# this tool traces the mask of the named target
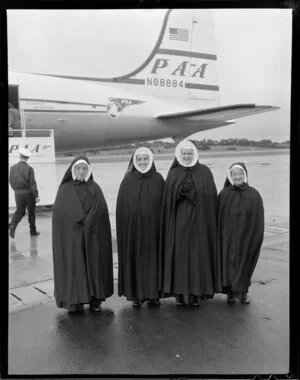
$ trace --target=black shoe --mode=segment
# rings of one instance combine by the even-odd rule
[[[233,292],[232,291],[228,291],[227,296],[227,302],[231,304],[235,303],[236,301],[236,299]]]
[[[97,312],[101,311],[101,308],[99,304],[99,306],[91,305],[90,304],[90,308],[93,312]]]
[[[240,302],[243,304],[250,304],[250,299],[247,293],[242,293],[242,295],[240,299]]]
[[[185,305],[182,294],[181,296],[176,296],[176,304],[177,306],[181,306]]]
[[[34,231],[35,232],[30,232],[30,235],[33,236],[37,236],[41,233],[40,232]]]
[[[12,226],[9,226],[9,234],[11,238],[14,238],[15,236],[15,232],[16,228]]]
[[[90,309],[95,312],[99,312],[101,309],[100,304],[101,306],[101,300],[99,300],[96,298],[92,297],[91,301],[90,302]]]
[[[199,306],[200,306],[198,299],[198,298],[197,296],[193,296],[190,303],[191,305],[196,307]]]

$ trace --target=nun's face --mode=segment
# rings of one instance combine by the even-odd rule
[[[244,181],[244,173],[242,169],[238,168],[233,168],[231,171],[231,176],[233,181],[235,185],[241,185]]]
[[[181,155],[182,159],[185,164],[189,164],[193,161],[194,157],[194,150],[191,148],[183,148],[181,151]]]
[[[138,167],[142,170],[146,170],[147,166],[148,168],[149,160],[149,155],[147,154],[137,154],[136,157],[136,162]]]
[[[88,172],[88,165],[83,163],[78,163],[80,164],[75,165],[74,170],[75,175],[77,180],[84,181],[86,176]]]

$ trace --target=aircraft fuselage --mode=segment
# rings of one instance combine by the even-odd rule
[[[163,121],[155,118],[147,113],[147,110],[139,115],[121,115],[116,118],[109,116],[108,112],[47,112],[46,110],[38,112],[24,111],[26,129],[54,129],[55,145],[57,151],[64,151],[89,148],[96,148],[108,145],[114,145],[123,144],[129,142],[155,139],[171,137],[183,136],[183,127],[186,134],[189,135],[199,130],[199,123],[184,121]]]
[[[163,138],[188,136],[202,129],[200,123],[188,119],[172,121],[157,119],[156,114],[170,110],[193,109],[200,104],[196,99],[172,99],[165,97],[152,96],[151,93],[146,94],[127,90],[125,85],[120,85],[103,83],[99,84],[33,75],[14,73],[12,83],[19,85],[19,99],[21,115],[26,129],[54,129],[56,151],[72,151],[80,149],[94,149],[109,145],[117,145],[136,141],[151,140]],[[203,130],[217,126],[210,126],[203,122]],[[212,102],[206,101],[204,106],[209,106]]]

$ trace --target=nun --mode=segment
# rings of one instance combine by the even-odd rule
[[[217,192],[213,176],[209,168],[199,162],[197,147],[189,140],[183,140],[176,146],[175,157],[167,176],[162,207],[161,235],[160,244],[160,274],[159,279],[162,296],[167,297],[175,297],[177,306],[188,305],[199,306],[201,299],[212,298],[216,287],[214,275],[215,271],[217,228],[216,220],[217,202]]]
[[[248,184],[248,176],[246,166],[240,162],[230,165],[224,187],[218,195],[218,256],[220,263],[219,265],[221,277],[222,292],[227,294],[227,302],[234,303],[238,297],[241,303],[246,304],[250,303],[250,299],[248,295],[248,289],[251,284],[251,278],[259,256],[264,234],[264,210],[262,198],[257,190]]]
[[[131,159],[125,176],[121,183],[117,197],[116,214],[116,221],[118,256],[119,265],[118,272],[118,292],[119,296],[125,296],[128,301],[132,301],[133,307],[140,307],[143,302],[147,301],[148,305],[159,305],[158,262],[159,243],[160,213],[164,187],[164,180],[161,174],[157,172],[154,162],[151,150],[145,147],[141,147],[136,150]]]
[[[83,304],[89,304],[92,311],[100,311],[100,303],[113,294],[113,276],[111,230],[107,205],[101,189],[93,179],[92,169],[88,157],[80,156],[75,158],[65,173],[58,190],[53,208],[52,227],[53,260],[54,268],[54,291],[57,307],[66,309],[70,312],[83,311]]]

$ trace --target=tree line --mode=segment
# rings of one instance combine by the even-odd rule
[[[230,138],[228,139],[214,140],[210,139],[192,140],[195,144],[198,149],[208,150],[212,146],[249,146],[254,147],[277,148],[290,148],[290,141],[288,140],[281,142],[274,142],[270,139],[254,140],[249,140],[245,138]],[[168,142],[160,140],[154,140],[156,141],[140,142],[129,144],[125,144],[113,149],[128,149],[137,148],[141,146],[145,146],[149,148],[158,148],[166,149],[175,147],[177,144],[177,142]],[[111,150],[112,148],[107,147],[103,149]]]
[[[231,138],[227,139],[215,140],[210,139],[194,140],[189,139],[194,142],[198,150],[207,151],[211,150],[213,146],[224,146],[226,150],[235,150],[239,147],[251,147],[270,148],[285,149],[290,148],[290,141],[288,140],[281,142],[274,142],[270,139],[254,140],[249,140],[245,138],[237,139],[239,138]],[[132,154],[134,150],[142,146],[147,147],[159,153],[175,148],[178,142],[172,141],[154,140],[156,141],[137,142],[135,143],[125,144],[118,146],[110,146],[102,147],[101,150],[96,150],[88,151],[91,155],[100,154],[104,151],[112,151],[116,154]],[[74,153],[65,153],[64,156],[74,155]]]

